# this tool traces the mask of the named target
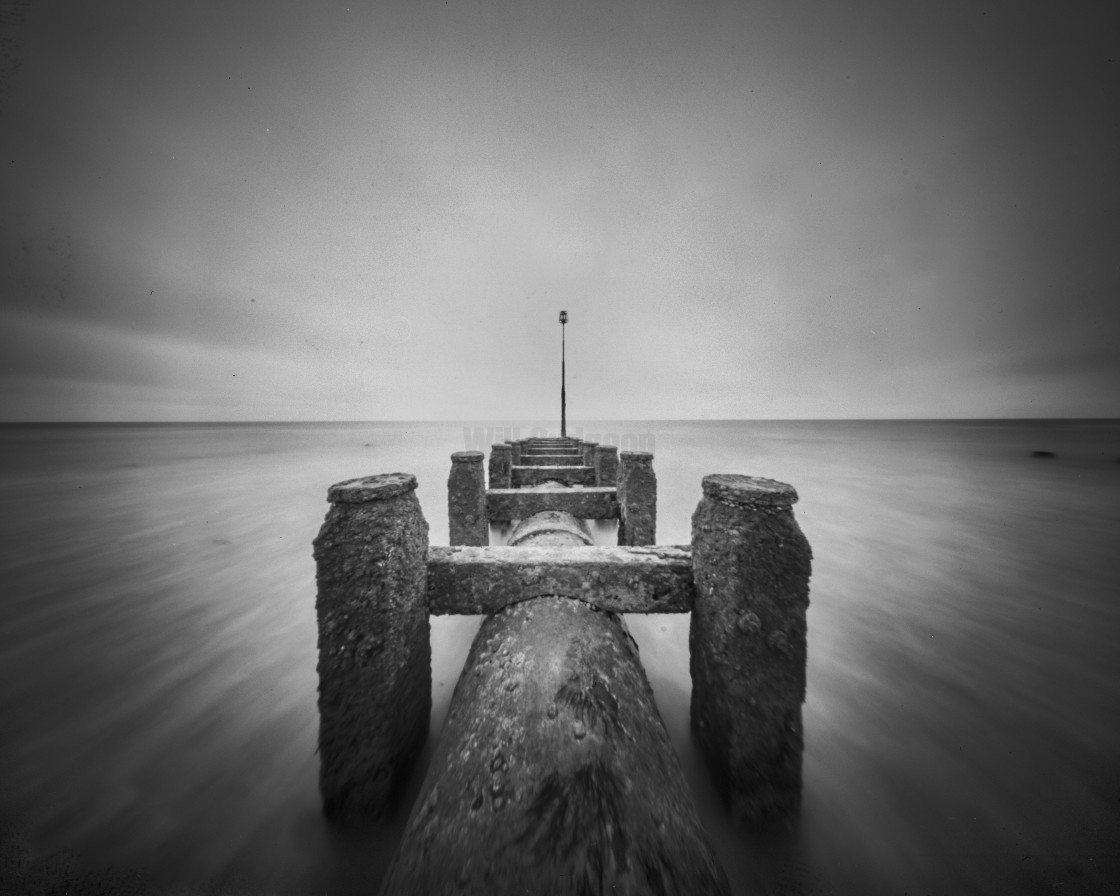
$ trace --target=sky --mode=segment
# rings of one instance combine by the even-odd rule
[[[1120,417],[1120,13],[1114,2],[853,2],[654,0],[333,2],[0,0],[0,421],[500,420],[554,417],[560,385],[561,308],[570,314],[565,333],[568,419]]]

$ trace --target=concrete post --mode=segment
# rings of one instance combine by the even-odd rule
[[[657,484],[653,468],[653,454],[648,452],[622,451],[619,456],[617,491],[619,510],[618,544],[624,546],[655,545]]]
[[[737,475],[710,475],[703,478],[703,496],[692,518],[693,569],[696,593],[690,628],[691,724],[707,763],[736,820],[751,821],[793,814],[800,804],[803,741],[801,707],[805,697],[806,624],[812,552],[790,509],[798,497],[792,486],[771,480]]]
[[[511,451],[511,464],[521,464],[521,452],[523,441],[521,440],[509,440],[508,444],[510,445]]]
[[[618,451],[617,446],[600,444],[595,447],[595,457],[594,464],[596,471],[597,485],[601,487],[616,487],[618,462]]]
[[[347,481],[332,486],[327,493],[331,506],[314,544],[317,575],[320,788],[325,815],[340,818],[379,818],[390,808],[426,738],[431,704],[430,630],[426,591],[428,529],[415,494],[416,480],[412,475],[395,473]]]
[[[599,443],[593,442],[581,442],[581,446],[583,460],[583,464],[587,466],[595,466],[595,449]]]
[[[452,466],[448,483],[449,541],[452,545],[488,546],[489,541],[489,528],[486,506],[486,490],[483,464],[484,454],[480,451],[459,451],[451,454]]]
[[[492,444],[489,462],[489,479],[488,488],[493,489],[506,489],[510,488],[512,446],[507,443]]]

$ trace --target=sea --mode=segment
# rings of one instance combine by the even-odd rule
[[[569,424],[569,434],[653,452],[658,488],[657,542],[686,545],[704,474],[741,473],[781,480],[798,490],[795,516],[813,548],[801,815],[784,825],[752,830],[731,824],[689,733],[688,616],[626,617],[701,816],[737,894],[1099,894],[1120,892],[1120,420],[915,421],[592,421]],[[448,543],[446,485],[452,452],[558,430],[546,421],[499,420],[439,423],[3,425],[0,440],[0,893],[349,895],[375,892],[402,830],[409,806],[378,826],[340,829],[323,820],[318,792],[314,538],[324,518],[330,484],[373,473],[413,472],[433,545]],[[479,618],[433,618],[433,731],[410,787],[418,789]],[[607,544],[615,533],[601,525],[595,537]]]

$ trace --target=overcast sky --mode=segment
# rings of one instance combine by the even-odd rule
[[[279,2],[2,0],[0,420],[225,420],[510,419],[554,417],[559,387],[560,309],[567,309],[568,416],[573,419],[1069,416],[1120,416],[1120,37],[1114,0],[1061,2],[703,2],[565,2]]]

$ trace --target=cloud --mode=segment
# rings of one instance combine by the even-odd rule
[[[203,419],[531,416],[555,403],[558,308],[570,310],[569,383],[585,415],[689,416],[994,415],[1023,407],[1024,384],[1048,397],[1037,413],[1061,413],[1069,376],[1106,408],[1107,365],[1033,363],[1028,359],[1104,351],[1120,274],[1111,257],[1120,232],[1114,165],[1120,134],[1109,122],[1120,87],[1093,59],[1104,45],[1076,14],[949,3],[921,9],[877,4],[587,4],[577,12],[551,4],[380,4],[312,10],[297,4],[223,10],[222,29],[205,3],[159,13],[137,2],[95,11],[57,7],[26,30],[28,63],[11,95],[13,129],[0,262],[14,273],[0,298],[26,340],[9,339],[7,408],[21,407],[14,383],[73,408],[73,394],[107,413],[199,414]]]
[[[247,408],[269,418],[293,401],[309,398],[301,387],[298,365],[267,352],[236,350],[167,334],[142,333],[109,325],[46,315],[6,312],[0,315],[3,331],[2,393],[0,412],[6,419],[49,420],[224,419],[241,417]]]

